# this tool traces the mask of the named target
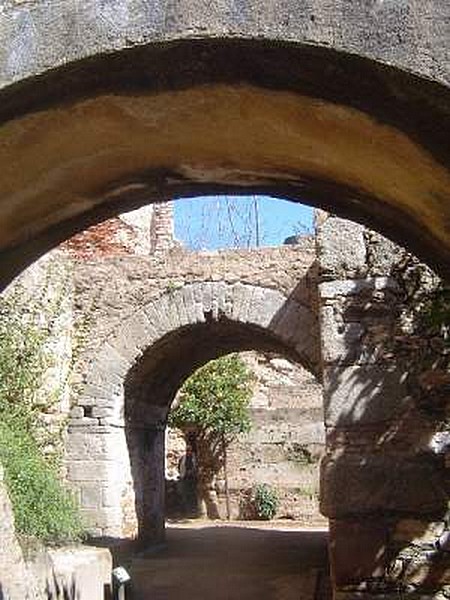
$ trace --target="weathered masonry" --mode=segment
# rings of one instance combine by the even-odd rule
[[[70,3],[34,0],[24,3],[3,1],[0,12],[0,223],[2,282],[6,283],[41,253],[89,224],[150,201],[216,191],[266,193],[296,201],[304,200],[367,224],[404,244],[448,278],[450,273],[449,130],[449,4],[445,0],[397,2],[333,2],[314,0],[299,5],[288,0],[190,2],[169,0]],[[421,540],[423,530],[441,531],[448,498],[448,470],[442,452],[432,451],[436,426],[410,405],[401,373],[391,362],[380,370],[358,327],[367,293],[388,306],[395,289],[379,270],[351,260],[335,270],[332,263],[321,272],[319,314],[322,327],[331,327],[322,345],[329,452],[323,468],[323,510],[332,520],[332,553],[335,586],[352,598],[369,593],[396,554],[400,539]],[[296,330],[288,341],[275,326],[275,313],[261,317],[250,311],[248,326],[258,329],[260,344],[280,344],[292,351],[303,342]],[[228,315],[229,304],[213,286],[190,305],[210,308],[187,322],[201,335],[208,316]],[[419,590],[442,588],[444,554],[438,550],[431,571],[427,564],[412,575],[404,556],[399,578],[419,577]],[[155,403],[154,436],[139,452],[152,454],[158,448],[158,421],[162,400]],[[116,360],[125,372],[140,349],[136,346]],[[151,366],[143,360],[129,378],[130,386]],[[130,416],[138,418],[143,404],[135,397]],[[100,372],[106,370],[106,347],[98,356]],[[144,505],[154,481],[138,492]],[[364,257],[361,235],[356,235],[354,247]],[[108,392],[117,393],[117,380],[111,374]],[[148,340],[157,344],[157,334],[144,327]],[[342,317],[339,327],[330,324],[330,314]],[[362,352],[347,351],[353,339]],[[217,312],[208,302],[217,298]],[[264,292],[255,284],[255,297]]]
[[[316,301],[317,288],[314,240],[306,237],[301,245],[255,250],[237,250],[214,253],[193,253],[179,249],[147,258],[139,257],[114,258],[81,263],[75,266],[74,287],[78,326],[84,331],[84,337],[75,370],[80,381],[72,410],[67,441],[69,479],[79,488],[85,513],[98,533],[109,535],[136,534],[136,506],[140,535],[154,539],[162,536],[164,523],[164,433],[168,411],[177,391],[186,377],[211,359],[232,351],[253,350],[278,352],[302,364],[318,377],[320,372],[318,320]]]
[[[327,454],[322,463],[321,510],[330,520],[330,547],[335,585],[351,595],[363,585],[369,590],[411,586],[426,593],[449,584],[447,552],[441,548],[430,563],[426,547],[447,535],[449,485],[448,442],[439,419],[419,406],[411,393],[412,375],[389,349],[404,294],[395,272],[405,253],[385,239],[351,222],[328,216],[319,226],[316,247],[308,237],[298,246],[269,249],[198,254],[178,249],[148,258],[129,257],[95,260],[75,268],[75,300],[79,326],[85,320],[86,337],[76,367],[79,383],[72,410],[67,443],[69,478],[79,491],[84,511],[98,535],[134,535],[138,529],[143,540],[161,539],[164,531],[164,433],[168,409],[181,382],[197,367],[225,352],[250,349],[276,351],[309,368],[323,383]],[[420,561],[409,566],[409,551],[418,553]]]

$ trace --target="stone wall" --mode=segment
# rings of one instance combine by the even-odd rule
[[[14,524],[14,520],[12,508],[4,482],[3,477],[3,470],[0,464],[0,598],[10,600],[31,600],[33,591],[31,583],[24,559],[22,551],[17,539]]]
[[[244,513],[240,508],[246,493],[255,483],[266,483],[277,491],[280,502],[276,518],[296,519],[306,525],[327,524],[319,512],[319,463],[325,448],[322,387],[315,377],[304,368],[278,355],[271,354],[245,353],[244,359],[255,374],[256,385],[251,404],[252,430],[247,434],[242,434],[228,452],[229,482],[232,516],[239,517]]]
[[[37,359],[42,362],[43,368],[42,379],[36,383],[34,404],[39,405],[39,418],[41,425],[39,435],[46,455],[63,452],[62,437],[70,407],[71,385],[71,374],[73,354],[72,320],[73,312],[73,280],[72,263],[61,250],[55,250],[34,263],[10,284],[2,294],[2,299],[8,303],[8,309],[13,311],[15,317],[23,323],[29,323],[33,331],[41,332],[33,351],[40,355]]]
[[[105,600],[105,594],[111,594],[111,582],[112,560],[110,553],[107,549],[77,546],[47,549],[34,540],[21,540],[27,548],[23,551],[15,532],[13,512],[3,480],[3,471],[0,464],[0,599],[5,600],[48,600],[54,598],[67,598],[81,600]]]
[[[153,254],[147,257],[137,256],[120,256],[98,257],[91,260],[78,260],[74,262],[75,310],[75,326],[80,342],[76,372],[81,373],[86,370],[82,363],[89,363],[99,347],[138,306],[143,306],[161,294],[182,289],[184,285],[201,281],[249,284],[277,291],[308,306],[314,306],[316,301],[315,266],[315,243],[313,238],[305,237],[299,245],[249,250],[242,249],[205,252],[195,252],[176,247],[167,252]]]
[[[96,259],[109,256],[147,256],[156,252],[164,252],[175,245],[172,201],[152,205],[148,205],[136,210],[121,214],[89,228],[73,236],[61,244],[60,248],[73,257],[80,260]]]
[[[395,342],[399,333],[399,324],[406,311],[404,291],[397,267],[406,259],[406,252],[380,236],[358,225],[330,216],[319,225],[318,244],[321,283],[319,287],[327,454],[322,463],[322,512],[330,518],[332,571],[335,583],[342,592],[338,597],[355,598],[356,591],[371,593],[399,590],[428,594],[450,583],[449,560],[439,539],[448,524],[449,472],[446,463],[446,443],[436,444],[436,439],[447,436],[442,430],[442,417],[423,410],[415,398],[416,365],[411,369]]]
[[[203,281],[251,284],[277,290],[288,296],[292,296],[311,305],[316,289],[316,275],[314,269],[315,255],[315,239],[311,236],[305,236],[299,245],[252,249],[242,249],[196,252],[177,247],[166,253],[147,256],[123,256],[96,257],[91,260],[74,260],[74,275],[78,312],[91,322],[95,328],[94,338],[103,338],[120,323],[126,313],[131,312],[133,306],[146,303],[149,298],[197,281]]]
[[[142,490],[132,472],[143,464],[163,464],[164,419],[173,388],[198,364],[190,360],[199,349],[207,349],[200,363],[227,349],[231,337],[246,349],[260,345],[260,350],[275,351],[271,344],[309,360],[309,366],[323,380],[326,441],[326,452],[321,469],[321,511],[331,521],[331,561],[338,598],[373,597],[378,591],[413,590],[423,597],[449,585],[448,554],[449,443],[442,419],[417,404],[413,387],[418,375],[406,367],[395,343],[399,322],[405,315],[405,296],[396,266],[404,260],[405,252],[371,231],[342,219],[322,215],[318,220],[317,253],[314,240],[306,237],[300,245],[282,248],[196,253],[177,248],[147,257],[127,256],[78,257],[70,268],[73,278],[73,308],[67,310],[58,331],[70,330],[74,318],[75,334],[67,344],[75,351],[67,451],[68,477],[78,491],[83,510],[97,534],[128,535],[136,534],[135,491],[143,497],[144,514],[160,519],[162,499],[147,493],[162,489],[160,472],[155,472]],[[278,426],[279,415],[290,422],[289,430],[310,445],[317,430],[316,404],[306,428],[298,426],[301,411],[308,413],[308,406],[279,408],[280,396],[274,393],[270,402],[260,395],[252,412],[260,425],[230,459],[242,470],[231,485],[236,489],[270,472],[273,476],[280,464],[273,450],[289,447]],[[66,366],[56,369],[54,379],[65,379],[69,353],[63,346],[53,349]],[[264,470],[252,459],[250,440],[264,461]],[[131,420],[126,417],[125,393],[132,389]],[[30,275],[30,295],[46,275]],[[293,483],[294,473],[282,466],[280,475]],[[140,453],[130,463],[130,456],[138,447]],[[187,361],[187,371],[179,371],[180,364]],[[66,299],[72,305],[71,292]]]

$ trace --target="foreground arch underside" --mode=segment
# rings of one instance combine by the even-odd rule
[[[305,201],[373,226],[408,247],[447,275],[450,251],[446,128],[449,122],[448,88],[364,58],[317,47],[245,40],[186,40],[176,43],[154,44],[90,58],[5,88],[2,92],[0,166],[0,229],[5,281],[39,254],[75,232],[114,213],[152,201],[218,191],[267,193],[297,201]]]

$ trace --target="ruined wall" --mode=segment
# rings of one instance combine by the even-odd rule
[[[22,551],[17,539],[14,524],[14,519],[11,505],[3,479],[3,470],[0,464],[0,598],[4,598],[9,600],[28,600],[32,598],[32,587],[28,572],[25,563]]]
[[[232,517],[240,517],[243,512],[240,508],[246,492],[256,483],[266,483],[277,491],[280,502],[276,518],[297,519],[306,525],[323,524],[327,523],[319,513],[319,463],[325,448],[322,387],[315,377],[305,369],[280,356],[244,352],[243,358],[256,377],[255,391],[250,404],[251,410],[252,429],[249,433],[241,435],[235,443],[231,445],[228,455],[230,496]]]
[[[36,383],[36,395],[35,402],[39,409],[39,420],[41,424],[39,434],[45,454],[61,453],[63,449],[62,444],[62,436],[70,407],[73,342],[72,334],[73,294],[72,265],[63,252],[56,250],[49,253],[34,263],[10,284],[2,294],[4,317],[11,311],[11,317],[22,324],[28,323],[31,328],[31,335],[37,336],[36,340],[29,342],[29,348],[35,353],[43,368],[42,379]]]
[[[418,363],[409,365],[407,353],[397,343],[407,309],[404,285],[398,269],[407,256],[404,251],[380,236],[356,224],[333,217],[321,218],[318,236],[318,252],[321,282],[319,288],[327,453],[322,465],[322,512],[330,518],[332,571],[335,583],[341,591],[337,598],[367,597],[362,593],[391,592],[397,590],[427,593],[443,588],[450,583],[449,559],[443,547],[448,520],[449,477],[448,460],[449,435],[445,431],[445,416],[426,409],[416,400]],[[428,342],[416,338],[413,345]],[[438,346],[436,358],[442,357]]]

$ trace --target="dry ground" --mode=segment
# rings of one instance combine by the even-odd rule
[[[164,547],[151,548],[127,560],[133,583],[133,600],[322,600],[330,598],[327,571],[326,531],[296,528],[294,523],[288,525],[276,523],[267,524],[192,522],[184,524],[170,524],[167,531],[167,543]]]

